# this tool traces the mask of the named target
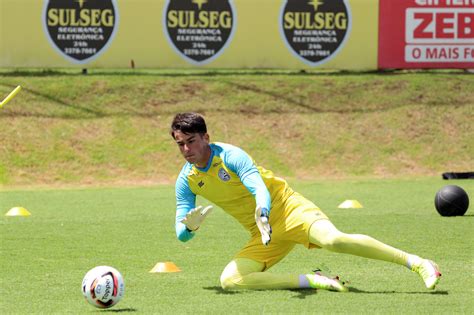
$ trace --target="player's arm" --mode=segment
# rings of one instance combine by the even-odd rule
[[[262,243],[268,245],[271,239],[271,228],[269,223],[269,219],[271,206],[271,196],[257,168],[251,158],[242,150],[236,147],[231,151],[229,151],[225,158],[225,164],[234,172],[238,175],[243,184],[255,198],[256,202],[255,219],[262,236]]]
[[[270,243],[272,230],[270,225],[269,220],[271,205],[271,199],[270,194],[260,174],[257,169],[257,172],[253,172],[249,174],[242,179],[241,180],[245,187],[255,196],[256,200],[255,220],[258,228],[260,231],[262,239],[262,244],[267,245]]]
[[[186,227],[186,225],[182,222],[186,217],[187,213],[191,211],[195,206],[196,196],[190,189],[186,178],[180,174],[176,182],[175,192],[176,196],[176,213],[175,226],[177,238],[184,243],[194,237],[194,233]]]
[[[194,232],[198,229],[204,220],[211,211],[213,206],[208,206],[204,208],[201,206],[195,207],[196,196],[190,189],[186,179],[180,176],[177,181],[176,186],[176,202],[177,206],[175,223],[176,233],[179,240],[185,242],[189,240],[194,236]]]
[[[250,156],[243,150],[237,147],[233,147],[233,149],[228,151],[224,159],[224,163],[234,172],[237,174],[244,185],[256,199],[256,205],[267,210],[269,215],[271,204],[271,197],[269,192],[256,166]]]

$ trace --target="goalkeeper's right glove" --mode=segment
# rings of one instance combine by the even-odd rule
[[[208,214],[211,213],[212,207],[213,206],[208,206],[203,209],[202,210],[203,206],[198,206],[198,207],[191,210],[187,213],[185,218],[180,222],[184,224],[185,224],[188,230],[192,231],[196,231],[200,226]]]
[[[271,227],[269,223],[269,210],[265,208],[261,208],[260,206],[257,206],[255,213],[255,220],[258,228],[261,234],[262,243],[266,246],[270,243],[271,239],[271,235],[272,231]]]

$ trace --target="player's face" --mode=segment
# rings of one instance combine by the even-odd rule
[[[199,167],[205,167],[207,163],[210,156],[209,137],[207,133],[203,135],[198,133],[186,134],[179,131],[174,131],[174,138],[179,148],[181,153],[186,160],[190,163],[194,164]]]

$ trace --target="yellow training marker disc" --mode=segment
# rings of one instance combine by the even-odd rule
[[[356,200],[346,200],[337,207],[339,208],[347,209],[352,208],[363,208],[363,206]]]
[[[22,207],[13,207],[15,208],[11,208],[5,215],[6,216],[30,216],[31,214],[28,210]]]

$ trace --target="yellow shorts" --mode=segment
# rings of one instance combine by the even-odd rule
[[[265,269],[269,268],[285,257],[293,248],[297,244],[301,244],[309,248],[319,247],[309,242],[309,231],[313,223],[319,220],[328,218],[316,205],[299,194],[295,192],[285,201],[283,211],[281,211],[282,215],[272,219],[272,212],[276,209],[272,209],[270,216],[270,222],[272,229],[272,238],[269,246],[264,246],[261,241],[261,237],[259,232],[253,233],[251,238],[247,244],[238,252],[235,258],[249,258],[265,264]]]

